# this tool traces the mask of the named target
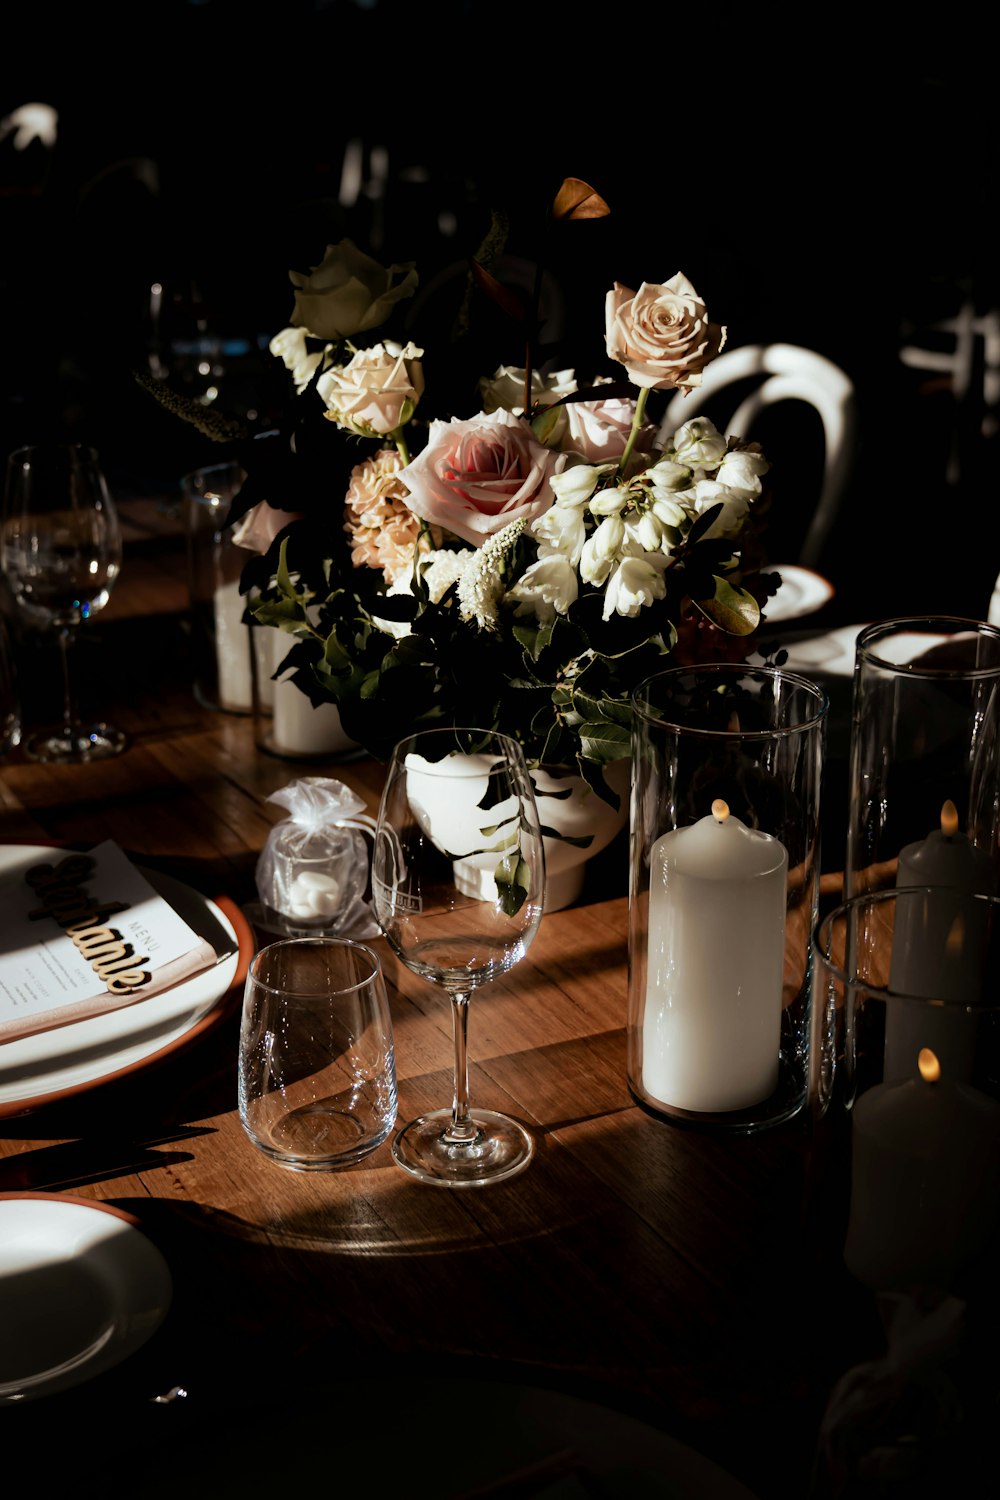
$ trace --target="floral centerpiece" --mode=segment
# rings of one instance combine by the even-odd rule
[[[380,759],[410,730],[449,723],[498,728],[522,742],[529,765],[570,767],[611,802],[603,767],[630,754],[630,691],[644,677],[675,660],[744,654],[770,587],[763,574],[748,588],[746,551],[768,464],[757,445],[723,434],[701,416],[664,435],[647,412],[651,397],[695,388],[726,337],[685,275],[606,292],[603,350],[619,376],[595,374],[582,385],[573,369],[548,370],[534,361],[537,306],[526,308],[492,273],[485,253],[471,261],[467,305],[484,298],[524,327],[524,365],[500,365],[479,379],[478,408],[426,415],[425,349],[388,336],[388,327],[418,288],[414,265],[382,266],[344,239],[309,273],[290,271],[295,298],[288,327],[273,335],[270,354],[283,365],[290,400],[283,420],[266,432],[248,432],[214,413],[186,411],[162,388],[154,393],[219,441],[237,441],[247,478],[230,514],[235,539],[251,551],[243,579],[249,618],[290,638],[282,667],[314,704],[335,701],[346,733]],[[553,220],[569,224],[609,212],[589,185],[567,178],[550,209]]]

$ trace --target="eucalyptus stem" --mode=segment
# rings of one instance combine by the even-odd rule
[[[635,445],[638,433],[643,423],[645,409],[649,394],[649,387],[642,387],[639,391],[628,439],[624,450],[619,461],[617,476],[619,480],[625,477],[628,463]]]

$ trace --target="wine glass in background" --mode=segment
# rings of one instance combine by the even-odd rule
[[[542,916],[545,874],[543,844],[531,783],[520,745],[505,735],[474,728],[424,730],[401,741],[393,752],[381,800],[372,863],[373,910],[391,949],[412,972],[443,988],[452,999],[454,1042],[453,1106],[419,1117],[399,1130],[392,1147],[397,1164],[422,1181],[449,1186],[475,1186],[508,1178],[527,1165],[533,1153],[533,1138],[521,1124],[502,1113],[470,1108],[467,1053],[468,1006],[474,990],[509,970],[525,954]]]
[[[0,540],[0,561],[19,612],[28,627],[58,634],[63,680],[63,722],[59,726],[37,730],[23,741],[24,752],[31,760],[51,762],[89,761],[118,754],[126,745],[123,732],[105,723],[82,723],[78,715],[71,668],[71,650],[81,623],[106,605],[121,566],[122,544],[117,513],[96,451],[77,443],[53,443],[19,448],[8,458]]]

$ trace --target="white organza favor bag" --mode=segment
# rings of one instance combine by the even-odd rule
[[[290,934],[318,932],[362,939],[379,935],[379,929],[364,898],[369,876],[370,851],[364,835],[374,837],[375,821],[364,812],[365,802],[349,788],[335,779],[310,777],[293,782],[266,798],[288,809],[289,817],[273,827],[255,867],[258,896],[266,912],[280,919],[279,925]]]

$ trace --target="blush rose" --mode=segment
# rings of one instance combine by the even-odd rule
[[[620,398],[566,404],[567,430],[561,446],[578,454],[591,464],[599,464],[619,459],[625,450],[631,430],[636,402]],[[633,450],[643,461],[654,451],[657,437],[657,426],[645,421],[640,427]]]
[[[440,526],[476,547],[514,520],[533,521],[553,504],[552,477],[565,467],[568,455],[555,453],[536,442],[526,422],[503,409],[491,414],[481,413],[470,420],[432,421],[426,448],[399,475],[409,494],[406,504],[428,524]]]
[[[609,357],[624,365],[631,381],[641,388],[689,390],[700,385],[703,368],[719,353],[725,341],[726,328],[710,323],[705,306],[690,282],[680,271],[667,284],[642,284],[636,292],[616,282],[606,298],[606,346]]]

